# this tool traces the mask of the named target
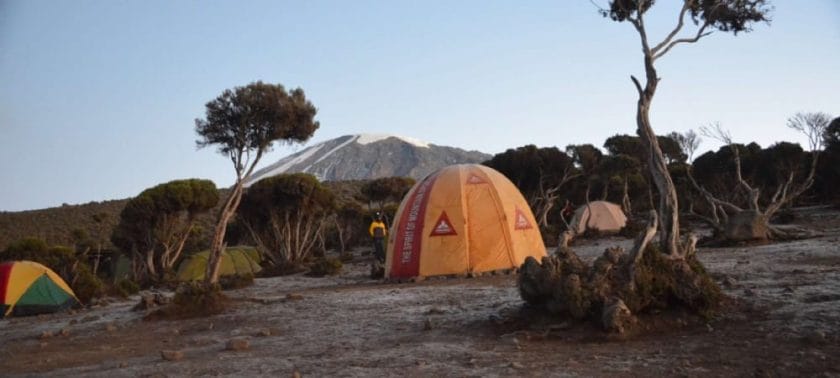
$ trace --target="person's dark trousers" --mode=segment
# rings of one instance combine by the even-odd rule
[[[381,262],[385,262],[385,255],[384,238],[375,238],[373,239],[374,249],[374,254],[375,258]]]

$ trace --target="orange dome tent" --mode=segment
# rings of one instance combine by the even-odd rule
[[[619,205],[605,201],[596,201],[583,205],[576,210],[570,225],[574,231],[581,234],[589,229],[593,229],[607,233],[618,233],[626,224],[627,218]]]
[[[385,278],[408,278],[412,277],[469,273],[516,268],[530,255],[538,259],[546,255],[545,247],[534,217],[521,193],[505,176],[489,167],[471,164],[448,166],[430,174],[414,185],[404,198],[396,214],[389,236],[385,267]]]

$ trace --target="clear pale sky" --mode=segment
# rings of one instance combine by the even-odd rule
[[[204,104],[228,88],[259,80],[302,88],[319,110],[320,127],[309,144],[353,133],[388,133],[417,138],[432,143],[496,153],[527,144],[564,147],[569,144],[590,143],[600,146],[611,134],[634,134],[635,91],[628,76],[643,72],[638,36],[630,25],[603,19],[588,0],[538,1],[82,1],[0,0],[0,210],[14,211],[131,197],[144,189],[169,180],[195,177],[212,179],[220,188],[234,183],[231,162],[211,148],[195,150],[194,118],[204,116]],[[657,62],[661,80],[651,117],[656,132],[683,131],[716,121],[731,130],[736,142],[755,141],[764,146],[783,140],[803,143],[805,139],[785,127],[786,119],[798,111],[820,111],[840,116],[840,0],[775,0],[772,25],[758,24],[753,32],[735,36],[718,32],[693,45],[679,46]],[[678,1],[660,0],[647,17],[654,39],[661,39],[676,20]],[[259,166],[264,166],[304,146],[276,148]],[[719,146],[708,139],[700,151]]]

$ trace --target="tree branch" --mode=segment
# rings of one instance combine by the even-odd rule
[[[701,27],[699,28],[695,36],[691,38],[683,38],[675,40],[671,42],[661,51],[654,53],[652,59],[655,60],[666,54],[668,51],[678,44],[683,43],[695,43],[703,37],[710,35],[713,32],[704,32],[709,25],[710,24],[706,23]]]
[[[703,187],[698,184],[691,173],[691,169],[687,169],[687,175],[693,187],[703,195],[711,204],[715,205],[719,205],[726,208],[730,209],[731,211],[738,212],[743,211],[743,209],[730,202],[722,200],[717,198],[711,193]]]
[[[653,238],[656,233],[658,226],[658,216],[656,210],[650,210],[650,218],[644,232],[638,235],[634,243],[634,246],[629,255],[631,259],[632,263],[628,265],[631,273],[635,271],[635,267],[642,258],[645,251],[646,247]]]
[[[640,97],[640,98],[644,95],[644,91],[640,83],[637,78],[634,77],[636,76],[631,75],[631,79],[633,82]]]
[[[677,25],[665,39],[661,42],[651,49],[651,51],[655,56],[664,46],[671,42],[672,39],[677,35],[684,25],[684,18],[689,8],[690,1],[685,1],[683,6],[679,14],[678,21]]]

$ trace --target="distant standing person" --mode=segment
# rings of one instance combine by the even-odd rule
[[[387,235],[387,228],[383,222],[381,213],[377,212],[374,219],[369,226],[369,233],[373,240],[374,248],[374,255],[380,262],[384,263],[385,259],[385,238]]]

